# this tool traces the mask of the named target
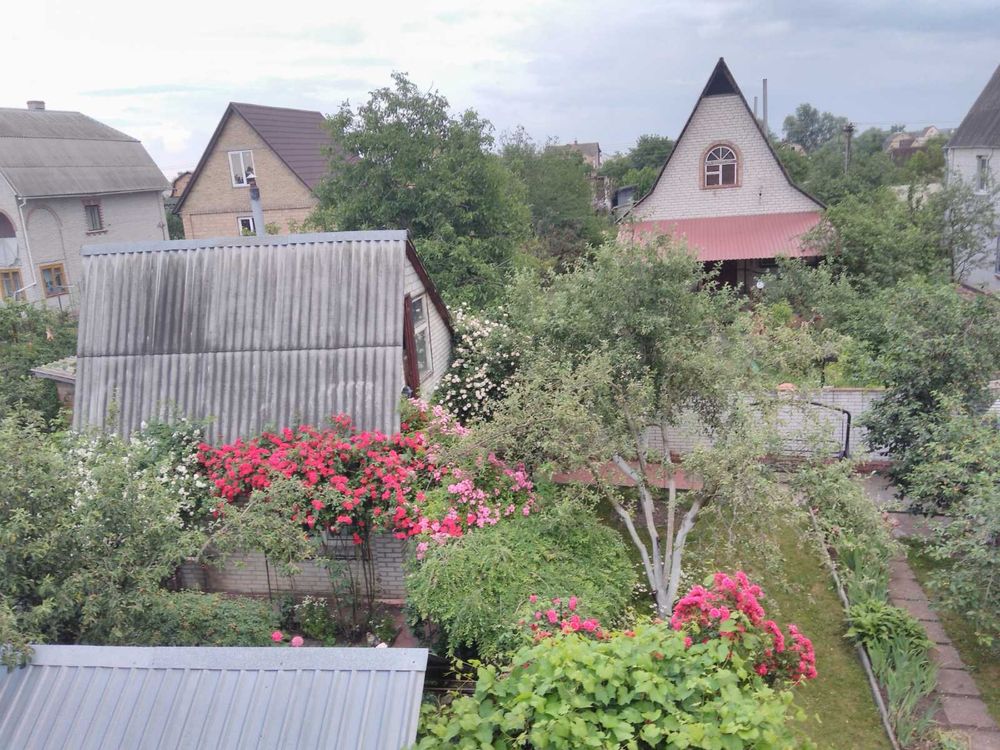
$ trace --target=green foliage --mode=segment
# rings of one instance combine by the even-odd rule
[[[787,720],[792,693],[776,691],[764,684],[738,654],[730,654],[729,644],[716,640],[686,648],[682,634],[661,625],[637,626],[633,637],[619,634],[605,640],[591,640],[575,635],[550,638],[518,652],[505,672],[491,666],[480,668],[473,696],[461,697],[443,709],[424,708],[418,748],[595,748],[621,747],[648,748],[789,748],[797,745]]]
[[[104,642],[117,645],[183,646],[270,646],[270,633],[276,628],[278,620],[269,602],[245,597],[233,597],[192,591],[170,592],[159,590],[129,602],[125,615],[129,626]]]
[[[55,385],[52,381],[35,378],[29,374],[31,369],[74,354],[76,350],[76,321],[66,313],[52,310],[44,306],[8,300],[0,301],[0,414],[18,405],[27,409],[40,412],[46,419],[53,419],[60,411]]]
[[[402,73],[393,73],[393,86],[373,90],[367,102],[354,109],[346,101],[327,123],[336,146],[331,153],[330,173],[317,190],[319,205],[310,222],[326,229],[408,229],[415,238],[418,250],[432,277],[448,298],[482,304],[498,296],[510,271],[515,247],[528,236],[529,218],[522,184],[490,149],[493,145],[492,126],[472,110],[452,115],[447,100],[435,90],[422,92]]]
[[[331,615],[327,600],[322,597],[306,596],[303,600],[293,606],[291,619],[287,626],[292,630],[299,630],[304,635],[310,638],[321,642],[327,646],[335,645],[337,633],[337,623]]]
[[[648,134],[639,137],[636,143],[628,152],[605,159],[600,171],[601,175],[610,178],[614,189],[635,184],[638,196],[643,196],[650,191],[660,171],[673,149],[674,143],[670,137]]]
[[[601,242],[607,225],[605,220],[596,214],[593,203],[593,191],[590,180],[590,169],[578,152],[553,146],[541,147],[532,142],[522,128],[503,144],[501,155],[503,162],[525,185],[527,203],[531,212],[531,221],[537,242],[530,246],[540,259],[558,269],[565,269]]]
[[[0,594],[0,666],[4,667],[9,671],[27,664],[32,654],[28,640],[19,628],[16,616],[4,597]]]
[[[182,218],[171,210],[167,210],[166,214],[169,240],[185,239],[185,232]]]
[[[852,605],[848,611],[849,626],[844,636],[855,642],[868,646],[918,654],[924,652],[933,645],[927,636],[923,626],[905,610],[882,601],[870,599]]]
[[[783,130],[787,141],[801,146],[808,152],[812,152],[837,137],[842,129],[847,123],[847,118],[835,116],[828,112],[820,112],[814,107],[807,103],[802,103],[796,109],[795,113],[787,116],[783,123]]]
[[[424,558],[407,577],[408,606],[421,617],[443,627],[449,652],[472,646],[482,659],[497,660],[524,644],[527,638],[524,628],[517,625],[518,618],[532,616],[528,596],[535,593],[542,601],[576,594],[589,614],[610,625],[619,622],[629,600],[636,577],[620,536],[597,521],[581,501],[561,501],[541,512],[512,522],[484,528],[443,546],[431,545]]]

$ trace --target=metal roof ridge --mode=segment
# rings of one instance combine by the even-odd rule
[[[332,232],[236,237],[222,237],[198,239],[164,240],[94,244],[83,245],[80,252],[84,257],[103,255],[151,252],[185,251],[223,247],[255,247],[365,241],[406,241],[409,233],[405,230],[361,230],[355,231]]]

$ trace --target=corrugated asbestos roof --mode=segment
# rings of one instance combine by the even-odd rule
[[[349,413],[360,427],[391,432],[398,429],[398,404],[403,384],[402,368],[404,273],[408,241],[405,232],[358,232],[89,246],[83,249],[84,258],[74,418],[76,427],[114,425],[122,434],[130,434],[152,417],[167,418],[178,412],[194,418],[215,418],[208,431],[214,442],[255,434],[265,428],[303,423],[322,424],[337,412]]]
[[[170,185],[139,141],[80,113],[43,110],[4,109],[0,110],[0,170],[21,197],[47,197],[167,190]]]
[[[947,144],[948,148],[974,148],[978,147],[995,148],[1000,147],[1000,65],[998,65],[991,78]]]
[[[822,217],[821,212],[797,212],[793,213],[731,216],[670,220],[654,220],[621,225],[621,233],[638,240],[646,236],[667,235],[686,240],[688,246],[697,250],[699,260],[705,262],[727,260],[772,258],[780,256],[802,257],[819,255],[818,251],[802,244],[802,235],[818,225]]]
[[[427,659],[427,649],[157,647],[37,646],[30,666],[12,672],[0,671],[0,746],[6,750],[230,750],[274,749],[303,750],[397,750],[414,743]]]

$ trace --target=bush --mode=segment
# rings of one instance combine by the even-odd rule
[[[848,611],[849,627],[845,635],[850,640],[861,643],[867,647],[879,645],[884,647],[890,644],[902,644],[906,650],[916,652],[925,651],[933,645],[919,622],[909,615],[906,611],[882,601],[868,600],[851,606]]]
[[[785,749],[797,745],[787,719],[792,693],[769,688],[727,641],[718,639],[686,647],[683,633],[670,630],[666,625],[644,625],[599,641],[576,633],[545,639],[516,653],[510,668],[502,673],[494,665],[479,669],[474,696],[459,698],[442,710],[425,708],[418,748],[545,748],[616,747],[675,748],[679,747]]]
[[[408,602],[412,611],[443,628],[449,654],[466,646],[476,650],[480,658],[495,660],[523,645],[528,638],[515,621],[533,611],[527,595],[534,594],[543,600],[575,594],[586,604],[588,614],[611,626],[619,621],[629,601],[636,576],[620,536],[597,521],[576,503],[563,501],[553,507],[511,523],[485,528],[442,547],[431,547],[407,579]]]
[[[124,620],[125,624],[114,637],[105,642],[118,645],[179,646],[268,646],[271,641],[271,634],[278,626],[278,618],[268,602],[245,597],[232,597],[192,591],[172,592],[158,591],[136,600]]]

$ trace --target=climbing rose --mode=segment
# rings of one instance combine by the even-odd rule
[[[275,630],[277,631],[272,632],[271,636],[271,640],[276,643],[283,641],[284,637],[281,631]]]
[[[291,639],[290,644],[293,647],[301,647],[304,642],[303,637],[296,635]]]

